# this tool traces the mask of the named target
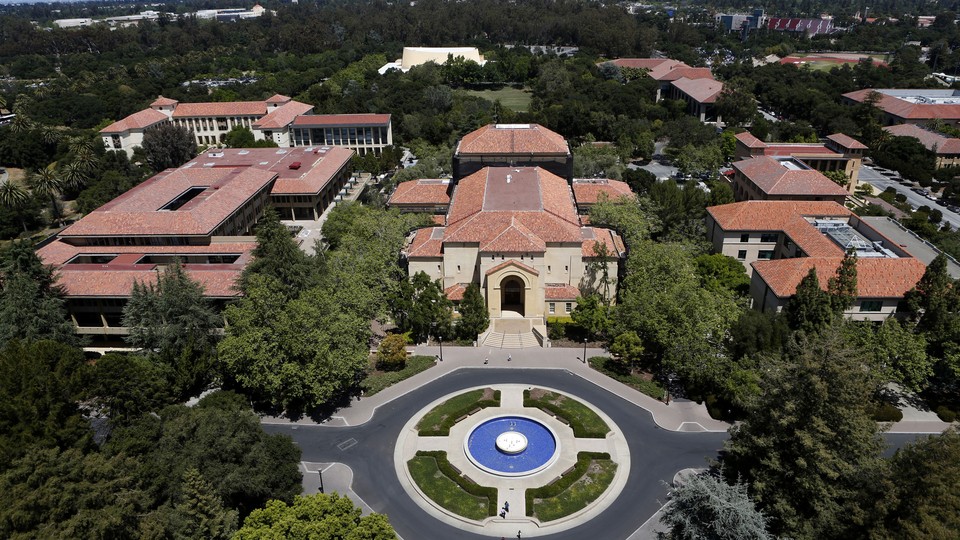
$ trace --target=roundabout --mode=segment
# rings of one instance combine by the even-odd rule
[[[532,418],[520,416],[504,416],[490,419],[476,426],[464,440],[464,451],[470,461],[483,471],[496,475],[509,476],[523,476],[533,474],[552,464],[558,453],[557,437],[550,428]]]

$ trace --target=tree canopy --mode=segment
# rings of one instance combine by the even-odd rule
[[[360,509],[355,507],[350,499],[335,493],[329,494],[321,494],[297,496],[291,504],[275,500],[268,503],[265,508],[256,510],[245,519],[242,528],[234,535],[234,540],[271,540],[279,538],[294,540],[304,540],[316,538],[328,538],[332,540],[393,540],[398,537],[382,514],[372,514],[362,517]]]

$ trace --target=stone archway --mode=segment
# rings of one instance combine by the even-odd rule
[[[518,313],[521,317],[525,316],[525,305],[526,287],[522,280],[516,276],[507,276],[502,279],[500,286],[501,292],[501,311],[513,311]]]

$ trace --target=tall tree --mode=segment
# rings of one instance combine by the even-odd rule
[[[157,411],[171,402],[173,398],[168,378],[168,367],[153,359],[135,355],[110,353],[103,356],[85,370],[83,388],[84,399],[91,400],[108,416],[113,424],[120,425],[129,424],[145,413]]]
[[[32,173],[28,178],[28,184],[35,195],[42,197],[49,198],[52,210],[52,217],[56,220],[60,220],[61,214],[57,198],[64,188],[64,183],[56,168],[56,164],[49,164],[49,165]]]
[[[828,280],[828,284],[827,291],[830,296],[830,302],[833,310],[836,315],[840,316],[848,309],[852,307],[858,295],[857,280],[857,254],[852,250],[846,253],[834,276]]]
[[[808,332],[815,332],[827,326],[834,318],[833,306],[830,295],[821,289],[815,267],[811,269],[797,286],[796,293],[789,300],[784,310],[788,322],[793,329]]]
[[[44,266],[28,241],[13,243],[0,257],[0,347],[14,339],[27,340],[50,339],[70,344],[79,343],[72,324],[68,319],[62,296],[62,290],[55,284],[56,278],[51,267]]]
[[[382,514],[361,515],[361,511],[346,497],[334,493],[297,496],[291,506],[282,501],[270,501],[265,508],[256,510],[245,519],[242,528],[234,535],[234,540],[268,540],[279,537],[312,538],[341,538],[345,540],[393,540],[398,537]]]
[[[214,488],[196,468],[189,468],[184,472],[179,503],[175,505],[174,512],[177,517],[175,531],[175,538],[186,539],[200,538],[214,540],[229,540],[237,528],[237,512],[224,507]]]
[[[662,537],[663,540],[767,540],[774,537],[766,531],[766,517],[756,509],[748,494],[747,486],[739,481],[732,485],[727,483],[718,475],[707,472],[688,477],[682,485],[673,490],[670,502],[665,508],[660,522],[670,528],[669,532]]]
[[[752,496],[771,521],[771,532],[792,537],[848,537],[868,524],[870,503],[860,500],[864,481],[881,469],[880,453],[883,447],[877,423],[868,416],[865,409],[876,387],[876,382],[863,367],[867,360],[863,351],[852,349],[836,328],[828,328],[819,335],[799,334],[798,340],[788,346],[780,362],[768,360],[761,387],[767,389],[757,400],[742,423],[730,429],[731,437],[725,445],[722,461],[727,479],[741,478],[749,484]]]
[[[154,171],[159,172],[169,168],[178,167],[193,158],[198,153],[193,132],[186,128],[169,122],[164,122],[159,125],[146,131],[143,138],[142,147],[148,163]]]
[[[465,291],[459,307],[460,318],[457,323],[457,330],[461,338],[470,339],[476,339],[478,335],[484,332],[490,324],[489,313],[478,284],[470,282]]]
[[[253,252],[254,260],[245,268],[241,281],[241,289],[246,290],[250,277],[255,274],[274,278],[286,286],[290,297],[294,298],[315,282],[314,268],[310,259],[295,242],[290,232],[281,222],[278,213],[272,207],[268,207],[258,222],[255,229],[257,245]]]
[[[27,204],[29,197],[27,191],[17,184],[8,179],[6,182],[0,183],[0,207],[12,213],[16,213]],[[21,225],[25,233],[28,230],[23,216],[19,216]]]

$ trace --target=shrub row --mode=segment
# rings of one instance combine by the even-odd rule
[[[889,403],[885,402],[869,406],[867,410],[874,421],[881,422],[898,422],[902,420],[903,414],[901,410]]]
[[[587,452],[579,452],[577,456],[577,462],[571,470],[550,484],[537,488],[527,489],[525,493],[526,505],[526,515],[531,518],[534,514],[534,499],[544,499],[557,496],[565,491],[586,474],[592,461],[597,460],[611,460],[609,453]]]
[[[491,516],[497,515],[498,505],[497,494],[497,488],[481,486],[461,473],[449,463],[446,452],[442,451],[417,451],[415,456],[422,457],[429,457],[435,459],[439,470],[444,475],[456,483],[459,487],[472,496],[483,497],[487,498],[488,502],[488,515]]]
[[[382,372],[368,376],[361,383],[365,396],[369,397],[386,388],[393,385],[434,366],[435,364],[434,358],[430,356],[414,356],[406,360],[406,365],[401,370],[397,371]]]
[[[498,407],[500,404],[500,391],[496,389],[492,400],[481,400],[469,403],[465,406],[450,412],[446,418],[442,421],[437,429],[424,428],[419,430],[419,436],[448,436],[450,428],[462,417],[467,415],[476,410],[491,407]]]
[[[524,390],[524,394],[523,407],[538,408],[554,414],[556,416],[561,419],[571,427],[576,438],[605,438],[610,429],[604,423],[604,427],[596,430],[589,428],[571,416],[561,407],[546,401],[531,399],[529,390]]]
[[[954,422],[957,418],[957,413],[945,405],[941,405],[936,407],[935,411],[938,416],[942,421],[947,422]]]

